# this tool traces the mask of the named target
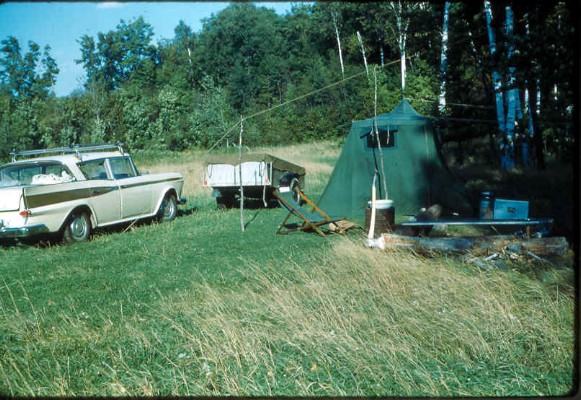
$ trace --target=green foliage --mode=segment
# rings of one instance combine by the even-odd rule
[[[259,5],[244,2],[229,4],[225,9],[203,21],[202,29],[195,33],[183,20],[174,28],[174,36],[153,44],[154,29],[142,16],[130,21],[121,20],[114,30],[79,37],[80,60],[87,77],[83,90],[55,100],[51,92],[59,70],[49,48],[29,41],[26,53],[16,38],[10,36],[0,41],[0,152],[14,146],[39,147],[64,145],[67,141],[90,142],[122,140],[134,149],[180,150],[191,148],[209,148],[230,131],[218,147],[236,141],[237,131],[231,128],[243,117],[247,126],[245,141],[247,145],[294,143],[344,136],[352,120],[370,117],[376,108],[373,69],[377,69],[377,113],[389,112],[402,98],[399,58],[404,36],[407,71],[405,95],[422,115],[440,116],[435,103],[439,94],[442,4],[415,2],[329,3],[293,4],[290,12],[283,16]],[[541,98],[540,109],[533,100],[530,109],[537,132],[535,142],[541,156],[548,151],[547,157],[569,157],[575,137],[572,123],[576,72],[572,49],[575,45],[575,28],[569,3],[541,4],[537,2],[513,6],[517,22],[513,35],[504,36],[502,8],[495,11],[494,26],[498,35],[498,60],[490,58],[482,4],[453,3],[450,10],[447,94],[448,107],[443,114],[454,122],[439,121],[443,140],[467,142],[488,135],[493,146],[495,129],[485,121],[494,120],[492,74],[493,65],[504,73],[514,65],[522,100],[526,88],[531,99]],[[517,51],[509,64],[500,61],[510,42]],[[357,33],[361,34],[370,74],[366,77]],[[341,70],[336,33],[340,38],[345,73]],[[452,103],[470,105],[461,108]]]
[[[151,120],[153,120],[151,101],[149,97],[143,96],[142,92],[135,88],[126,88],[118,91],[118,95],[117,99],[120,110],[121,109],[123,133],[122,141],[127,144],[129,148],[142,148],[152,140],[152,136]]]
[[[191,100],[193,109],[188,119],[184,122],[190,125],[191,136],[188,144],[195,147],[208,148],[215,144],[218,140],[230,126],[234,113],[231,109],[227,101],[225,90],[220,87],[216,86],[212,78],[206,75],[202,80],[201,85],[201,90],[194,95]]]
[[[116,30],[105,33],[99,32],[97,42],[93,37],[86,35],[80,38],[79,43],[81,47],[81,58],[76,62],[82,64],[87,73],[87,84],[95,82],[102,85],[109,90],[117,89],[125,82],[132,78],[146,86],[155,83],[154,74],[155,70],[154,65],[156,61],[156,48],[150,44],[153,34],[153,27],[144,21],[142,16],[133,21],[127,23],[122,19]]]
[[[36,43],[30,40],[28,44],[29,50],[23,57],[20,45],[16,38],[9,36],[8,38],[1,41],[0,56],[0,82],[2,91],[8,92],[16,98],[29,101],[33,98],[39,98],[46,99],[49,95],[55,82],[59,70],[54,59],[50,55],[50,46],[46,45],[41,55],[40,46]]]
[[[258,103],[264,106],[259,97],[271,96],[277,84],[283,79],[282,72],[284,61],[282,50],[283,39],[279,28],[280,19],[274,11],[261,7],[257,7],[249,3],[233,3],[212,19],[207,20],[199,36],[200,56],[199,61],[206,69],[207,73],[215,79],[216,83],[225,87],[229,95],[229,101],[236,110],[245,113],[248,107]]]

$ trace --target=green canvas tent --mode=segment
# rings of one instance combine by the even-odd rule
[[[422,207],[441,204],[447,212],[457,212],[464,216],[472,216],[473,210],[463,194],[463,186],[455,179],[444,165],[437,150],[430,121],[416,112],[407,100],[403,99],[392,112],[361,121],[354,121],[329,181],[318,203],[327,214],[334,216],[354,217],[363,216],[371,195],[373,177],[376,170],[382,175],[381,158],[377,143],[378,136],[382,152],[387,190],[387,197],[393,200],[397,215],[416,215]],[[380,175],[377,184],[377,198],[385,198],[384,177]],[[376,119],[379,135],[375,134],[374,121]]]

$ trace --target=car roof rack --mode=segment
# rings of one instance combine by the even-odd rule
[[[18,157],[33,156],[41,156],[51,154],[58,154],[62,155],[67,154],[75,154],[81,159],[81,153],[93,151],[105,151],[109,150],[113,151],[117,151],[122,154],[124,154],[123,143],[118,142],[113,144],[73,144],[67,147],[54,148],[50,149],[29,150],[23,151],[12,151],[10,155],[14,163]]]

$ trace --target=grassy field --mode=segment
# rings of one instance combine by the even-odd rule
[[[245,209],[246,232],[240,232],[239,210],[217,211],[209,190],[201,188],[203,153],[191,152],[154,161],[145,154],[136,157],[143,171],[177,170],[186,176],[185,194],[189,200],[182,215],[170,224],[140,224],[97,233],[90,242],[67,246],[0,246],[0,393],[22,396],[234,395],[249,396],[533,396],[566,395],[574,389],[574,273],[571,267],[557,269],[516,259],[511,270],[482,271],[459,257],[426,258],[407,252],[390,253],[367,249],[361,231],[352,231],[345,237],[333,235],[323,238],[309,232],[277,237],[273,234],[286,212],[280,209]],[[316,199],[325,185],[341,147],[332,143],[267,149],[307,168],[306,192]]]

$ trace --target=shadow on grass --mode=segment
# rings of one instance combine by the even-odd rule
[[[191,215],[198,211],[199,211],[197,207],[192,207],[188,209],[178,209],[177,214],[177,218]]]
[[[246,229],[256,218],[259,214],[262,209],[263,208],[259,208],[248,221],[244,224],[244,228]]]
[[[29,247],[46,248],[61,245],[66,245],[62,239],[62,235],[57,233],[53,233],[26,238],[6,238],[0,239],[0,248],[18,248]],[[146,218],[130,221],[109,226],[95,228],[91,234],[91,238],[104,234],[112,234],[123,233],[133,228],[159,223],[154,216]],[[196,206],[188,209],[178,209],[176,218],[180,218],[192,215],[199,209]]]

